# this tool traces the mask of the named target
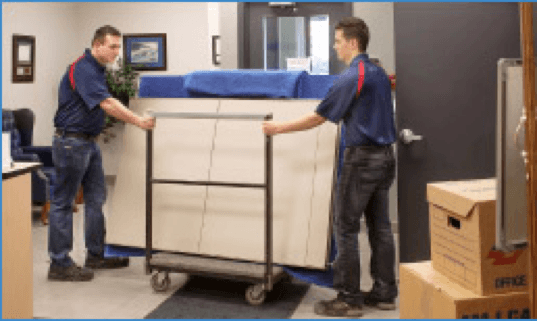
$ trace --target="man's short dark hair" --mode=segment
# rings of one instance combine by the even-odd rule
[[[106,25],[101,27],[96,30],[92,41],[92,46],[94,45],[96,41],[99,41],[101,44],[104,43],[106,35],[118,36],[122,36],[119,30],[109,25]]]
[[[344,38],[348,40],[352,39],[356,39],[358,43],[360,51],[365,52],[367,48],[370,36],[368,27],[365,22],[361,19],[356,17],[347,17],[338,22],[334,29],[339,30],[343,31]]]

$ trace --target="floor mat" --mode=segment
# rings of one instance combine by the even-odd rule
[[[268,293],[264,303],[257,306],[250,305],[245,299],[245,289],[252,284],[220,279],[201,277],[192,277],[190,281],[181,289],[176,292],[153,311],[144,318],[149,319],[178,319],[182,318],[191,319],[224,319],[228,318],[237,319],[283,319],[291,316],[299,304],[309,288],[309,284],[298,284],[290,282],[280,282],[275,285],[272,291]]]

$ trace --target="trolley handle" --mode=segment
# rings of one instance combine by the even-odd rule
[[[147,111],[147,115],[157,118],[169,118],[192,119],[210,119],[233,120],[269,120],[273,118],[272,113],[266,114],[259,114],[237,113],[227,113],[223,114],[219,113],[200,113],[178,112],[159,112]]]

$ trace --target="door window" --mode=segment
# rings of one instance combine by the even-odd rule
[[[318,15],[310,18],[310,54],[312,61],[312,74],[329,74],[329,53],[330,49],[329,34],[330,29],[329,22],[329,15]]]
[[[269,70],[288,69],[288,59],[297,58],[309,58],[308,63],[309,66],[308,71],[314,74],[329,74],[329,15],[318,15],[310,17],[285,17],[265,16],[262,21],[263,27],[263,49],[264,69]],[[309,24],[309,30],[306,28]],[[307,44],[309,41],[309,49]]]
[[[298,2],[289,7],[270,6],[268,3],[252,2],[238,3],[239,11],[244,10],[243,19],[239,19],[239,46],[240,50],[239,61],[239,68],[246,69],[282,70],[303,68],[304,65],[313,74],[338,74],[346,68],[343,62],[338,61],[335,51],[331,49],[334,39],[334,28],[336,23],[345,17],[352,16],[352,3],[340,2],[320,2],[316,3]]]

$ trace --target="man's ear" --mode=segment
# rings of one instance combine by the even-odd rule
[[[97,47],[97,48],[101,46],[106,42],[103,40],[96,39],[94,43],[93,42],[92,47]]]
[[[351,42],[355,49],[360,50],[360,47],[357,39],[356,38],[352,38],[354,39],[351,39]]]

